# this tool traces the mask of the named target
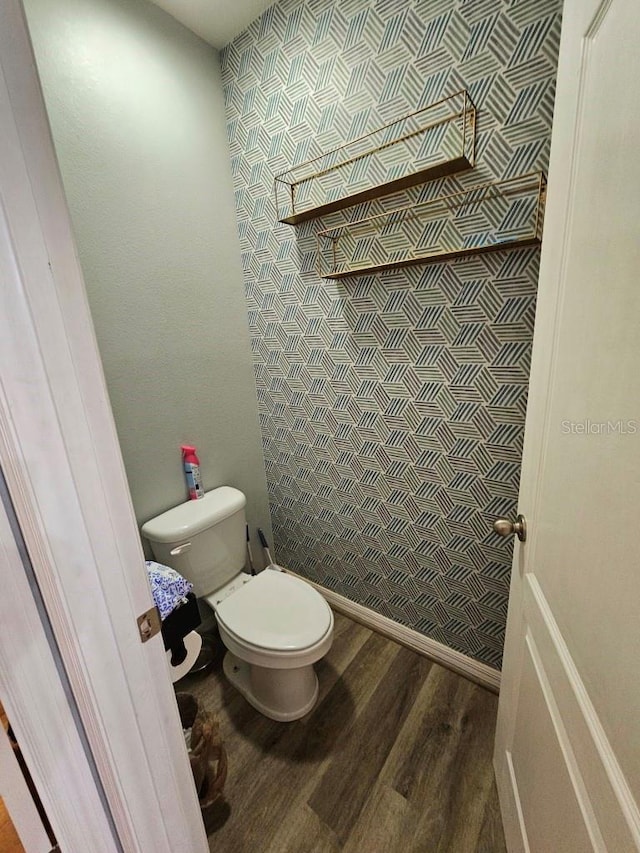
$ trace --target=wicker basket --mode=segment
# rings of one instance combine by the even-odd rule
[[[227,755],[220,736],[220,727],[217,717],[200,706],[198,700],[190,693],[177,693],[176,696],[182,725],[184,729],[191,729],[191,742],[189,752],[191,766],[203,816],[222,797],[227,774]]]

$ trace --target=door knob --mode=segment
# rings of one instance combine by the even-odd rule
[[[499,518],[494,521],[493,526],[494,531],[500,536],[505,537],[515,533],[521,542],[525,542],[527,533],[526,519],[523,515],[519,514],[515,522],[509,520],[504,518]]]

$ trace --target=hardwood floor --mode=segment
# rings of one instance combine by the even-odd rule
[[[505,847],[491,763],[497,696],[336,613],[335,642],[328,656],[317,665],[321,694],[316,708],[302,720],[287,724],[272,722],[255,711],[226,681],[219,668],[208,676],[184,679],[177,688],[193,693],[220,716],[222,733],[229,754],[229,774],[225,791],[226,805],[220,809],[210,835],[210,850],[226,853],[428,853],[503,853]]]
[[[2,799],[0,796],[0,853],[25,853],[24,849],[21,843],[6,809]]]
[[[24,849],[20,841],[2,798],[0,796],[0,853],[24,853]],[[0,702],[0,724],[6,732],[8,726],[8,721],[2,705]]]

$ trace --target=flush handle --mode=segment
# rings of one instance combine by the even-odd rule
[[[514,522],[504,518],[499,518],[494,521],[493,526],[494,531],[500,536],[505,537],[515,533],[521,542],[526,542],[527,530],[526,520],[524,516],[519,514]]]
[[[170,552],[170,556],[177,556],[190,550],[192,542],[186,542],[174,548]]]

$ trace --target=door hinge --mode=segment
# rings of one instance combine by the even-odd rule
[[[137,619],[137,623],[141,640],[144,643],[158,634],[161,629],[161,620],[158,608],[154,606],[140,615]]]

